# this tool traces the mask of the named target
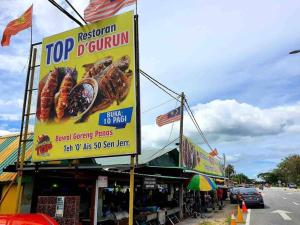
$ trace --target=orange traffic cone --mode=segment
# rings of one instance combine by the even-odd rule
[[[234,213],[232,213],[231,216],[231,224],[229,225],[237,225],[235,215],[234,217]]]
[[[236,222],[239,223],[244,223],[243,217],[239,204],[238,206],[237,214],[237,218]]]
[[[243,213],[247,213],[247,208],[245,202],[243,200],[242,205],[242,211]]]

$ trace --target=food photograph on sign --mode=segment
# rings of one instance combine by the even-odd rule
[[[183,135],[182,146],[182,166],[188,169],[196,170],[196,171],[214,175],[222,176],[223,174],[220,161],[212,157],[205,151],[199,146],[195,144],[188,138],[184,136]]]
[[[33,156],[33,161],[42,161],[120,155],[136,154],[136,102],[134,30],[133,12],[128,12],[120,15],[59,34],[48,37],[43,40],[41,65],[38,92],[34,142],[35,150]]]

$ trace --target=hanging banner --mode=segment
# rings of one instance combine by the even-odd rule
[[[190,139],[184,136],[183,135],[182,146],[182,167],[200,172],[207,174],[222,176],[223,174],[222,170],[222,166],[219,160],[216,159],[211,156],[199,146],[193,143],[192,143]]]
[[[137,154],[137,117],[135,65],[134,18],[133,11],[120,15],[49,37],[43,39],[40,72],[36,119],[34,135],[34,149],[32,161],[41,161],[82,158]]]

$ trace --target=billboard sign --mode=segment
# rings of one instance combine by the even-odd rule
[[[35,127],[33,161],[42,161],[68,159],[97,157],[136,154],[137,150],[137,111],[136,94],[138,85],[136,81],[134,29],[134,15],[132,11],[49,37],[43,39],[40,69],[39,86]]]
[[[204,173],[214,175],[222,176],[223,174],[222,170],[222,166],[219,160],[216,159],[211,156],[205,151],[200,147],[192,142],[189,138],[183,136],[182,143],[182,167]]]

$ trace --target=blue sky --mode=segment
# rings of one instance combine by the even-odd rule
[[[221,153],[225,153],[229,162],[233,164],[238,172],[243,172],[253,178],[257,173],[270,170],[284,157],[293,153],[299,153],[300,117],[300,55],[289,55],[288,51],[300,49],[300,1],[294,0],[238,1],[196,0],[178,1],[138,0],[140,43],[140,63],[143,70],[178,92],[184,91],[200,125],[212,146],[216,147]],[[11,46],[0,49],[0,80],[1,84],[0,113],[0,135],[18,131],[20,123],[30,36],[28,29],[11,38]],[[78,26],[59,12],[48,1],[40,0],[31,1],[3,0],[0,7],[0,27],[2,31],[10,20],[15,19],[33,3],[34,4],[33,37],[34,42],[39,42],[44,37],[76,27]],[[146,80],[141,78],[142,132],[144,149],[159,149],[167,143],[169,138],[178,136],[178,124],[174,124],[171,136],[172,124],[159,129],[154,123],[156,116],[166,112],[176,106],[176,101],[171,101],[153,110],[148,110],[171,99]],[[185,117],[185,133],[207,150],[189,118]],[[89,0],[73,1],[74,6],[82,13]],[[67,8],[64,0],[59,2]]]

